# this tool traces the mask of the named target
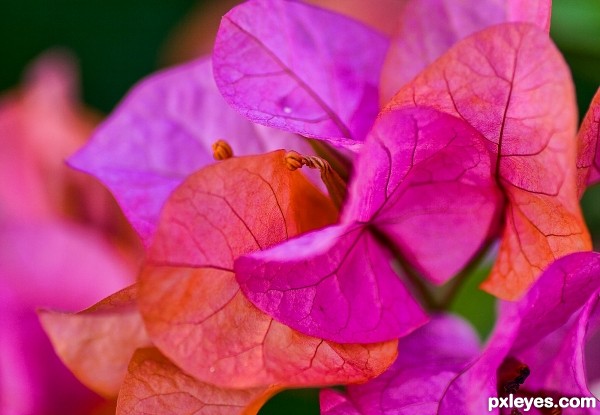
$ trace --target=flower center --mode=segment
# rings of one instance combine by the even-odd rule
[[[224,160],[233,157],[233,151],[231,147],[227,141],[220,139],[211,145],[213,153],[213,158],[216,160]]]
[[[514,395],[518,397],[535,399],[540,398],[544,399],[549,397],[556,398],[557,394],[546,390],[532,391],[522,387],[531,373],[531,371],[528,365],[513,357],[507,357],[499,367],[497,373],[497,392],[499,397],[506,397],[510,395]],[[538,409],[539,413],[546,415],[562,415],[562,409],[553,407],[543,407]],[[509,415],[524,415],[518,408],[512,408]]]
[[[304,166],[310,168],[319,170],[322,180],[326,186],[332,200],[338,209],[341,207],[346,196],[346,184],[326,160],[317,156],[308,156],[302,155],[295,151],[291,150],[285,154],[285,160],[286,166],[289,170],[294,171]]]
[[[530,374],[530,370],[528,366],[520,361],[513,357],[507,357],[499,368],[498,371],[498,393],[503,396],[507,395],[514,394],[519,390],[520,386],[524,384],[526,379]]]

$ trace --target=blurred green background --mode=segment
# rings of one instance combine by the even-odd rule
[[[110,111],[131,85],[141,78],[156,69],[162,44],[176,25],[194,4],[193,0],[3,0],[0,6],[0,89],[4,90],[18,83],[24,67],[42,52],[52,47],[61,46],[71,51],[78,59],[81,72],[83,97],[87,104],[106,113]]]
[[[201,12],[208,2],[188,0],[2,0],[0,7],[0,91],[17,86],[25,67],[38,55],[49,48],[60,46],[71,51],[78,60],[80,67],[82,96],[86,104],[107,114],[135,82],[173,59],[167,40],[181,21],[193,11]],[[600,0],[555,0],[553,8],[552,35],[571,67],[577,91],[580,115],[584,114],[591,99],[600,84]],[[478,283],[486,273],[479,269],[459,292],[459,301],[455,302],[452,309],[470,319],[484,337],[491,330],[493,319],[493,302],[490,296],[477,290]],[[260,414],[305,414],[318,413],[318,392],[314,390],[284,392],[272,399]],[[588,191],[583,200],[584,211],[598,248],[600,232],[600,186]]]

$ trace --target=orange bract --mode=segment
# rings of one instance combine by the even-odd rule
[[[39,318],[58,355],[79,380],[91,389],[108,398],[116,398],[130,359],[135,349],[151,345],[136,306],[136,286],[131,286],[114,294],[88,309],[76,314],[72,314],[48,311],[39,311]]]
[[[356,383],[376,376],[384,371],[395,359],[397,341],[369,344],[338,344],[302,334],[278,322],[258,309],[247,300],[241,291],[233,273],[209,268],[152,267],[144,269],[141,286],[142,310],[150,333],[156,345],[176,363],[198,379],[224,387],[245,388],[260,385],[276,385],[284,387]]]
[[[233,262],[238,256],[266,248],[300,234],[334,222],[337,214],[330,200],[324,196],[298,171],[290,171],[286,166],[284,150],[263,155],[229,159],[205,168],[187,179],[174,193],[165,207],[149,257],[149,263],[140,275],[140,308],[153,342],[168,358],[197,379],[227,388],[247,388],[268,386],[287,387],[361,382],[384,371],[396,357],[396,341],[365,345],[341,345],[301,334],[274,320],[251,304],[242,293],[233,273]]]
[[[600,154],[598,151],[598,145],[600,138],[600,88],[596,93],[582,122],[577,138],[578,145],[577,176],[577,180],[579,195],[582,196],[585,190],[588,185],[596,184],[600,179]]]
[[[186,413],[218,415],[252,415],[256,414],[265,401],[277,391],[275,389],[266,387],[241,390],[229,390],[216,387],[212,385],[200,382],[183,372],[161,355],[159,351],[153,348],[138,349],[132,358],[119,398],[117,406],[117,414],[122,415],[146,413],[179,414],[185,408]]]
[[[338,214],[331,201],[322,194],[299,171],[293,172],[286,169],[285,152],[280,150],[265,155],[233,158],[208,166],[191,176],[174,192],[164,208],[158,229],[149,254],[149,263],[200,266],[211,266],[219,268],[232,269],[235,258],[243,254],[266,248],[294,236],[334,222]]]

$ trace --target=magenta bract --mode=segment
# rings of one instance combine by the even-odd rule
[[[398,357],[393,365],[382,375],[364,384],[347,386],[347,396],[331,390],[322,390],[320,398],[322,415],[359,415],[363,414],[392,415],[434,415],[449,382],[453,378],[479,353],[479,339],[470,325],[457,317],[449,315],[440,315],[432,318],[429,323],[399,341],[398,348]]]
[[[299,138],[273,130],[266,133],[264,128],[251,123],[239,115],[226,104],[214,84],[210,59],[200,59],[189,64],[152,76],[134,88],[111,116],[97,129],[90,142],[69,160],[71,166],[96,176],[112,191],[133,226],[141,237],[144,244],[148,245],[156,229],[160,209],[173,189],[191,173],[212,162],[211,144],[220,139],[226,140],[232,147],[235,155],[254,154],[285,147],[303,150],[308,147]]]
[[[402,10],[397,33],[393,36],[382,72],[381,87],[382,102],[384,103],[391,99],[398,89],[408,82],[422,70],[434,61],[458,41],[478,31],[502,22],[527,22],[535,24],[546,31],[549,31],[551,7],[551,0],[533,0],[525,2],[521,0],[484,0],[473,2],[468,2],[449,0],[408,0]]]
[[[600,328],[600,310],[598,301],[600,292],[600,253],[574,253],[553,263],[524,297],[517,303],[502,302],[498,321],[491,339],[479,358],[451,382],[437,412],[442,415],[459,413],[469,415],[487,413],[487,398],[500,395],[506,381],[499,376],[499,368],[511,357],[529,367],[530,374],[517,392],[517,396],[538,396],[555,398],[565,396],[585,397],[591,395],[587,385],[584,360],[586,340]],[[579,408],[574,414],[596,414],[600,409],[588,410]],[[598,359],[598,350],[595,350],[593,359]]]
[[[326,141],[335,145],[356,149],[364,139],[379,110],[378,84],[380,71],[388,44],[383,36],[363,25],[341,15],[298,2],[285,0],[251,0],[237,7],[224,16],[215,44],[214,59],[215,80],[226,101],[234,108],[254,122]]]

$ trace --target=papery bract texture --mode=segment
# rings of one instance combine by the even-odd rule
[[[344,343],[386,341],[405,335],[427,321],[425,313],[411,295],[393,269],[391,255],[381,247],[373,235],[362,224],[330,227],[293,240],[267,251],[240,258],[236,263],[236,275],[244,293],[257,307],[284,323],[306,334]]]
[[[595,184],[600,180],[600,153],[598,150],[598,144],[600,141],[600,88],[595,95],[583,120],[577,137],[579,146],[578,151],[578,160],[577,164],[578,172],[578,184],[579,194],[582,195],[587,186]]]
[[[485,137],[489,150],[493,153],[496,181],[505,198],[504,214],[505,222],[498,258],[489,278],[483,285],[484,289],[502,298],[513,299],[522,294],[536,279],[544,268],[555,259],[572,252],[590,249],[591,244],[578,204],[575,161],[577,144],[575,140],[576,114],[573,85],[567,66],[545,32],[532,25],[515,23],[495,26],[480,32],[458,43],[443,56],[397,93],[390,105],[390,109],[418,105],[426,105],[464,119]]]
[[[214,83],[210,60],[204,58],[150,77],[136,86],[108,119],[97,129],[89,144],[68,160],[71,166],[96,176],[112,191],[126,215],[147,246],[157,226],[160,209],[173,189],[187,176],[201,167],[213,162],[211,144],[220,139],[227,140],[236,155],[253,154],[284,147],[297,148],[306,145],[298,138],[275,131],[265,132],[263,127],[253,125],[229,107],[222,98]]]
[[[350,148],[356,148],[364,139],[378,112],[378,83],[379,73],[387,46],[387,40],[378,33],[355,21],[335,13],[294,1],[266,0],[252,0],[237,7],[224,16],[215,44],[214,59],[215,80],[226,101],[252,121]]]
[[[287,169],[283,150],[256,157],[234,158],[208,166],[188,178],[185,185],[180,187],[171,197],[161,218],[161,228],[150,250],[149,259],[155,263],[165,262],[191,266],[208,266],[232,270],[235,258],[242,254],[266,248],[290,237],[331,223],[336,220],[337,213],[332,203],[322,194],[299,171],[293,172]]]
[[[554,262],[520,301],[511,303],[502,303],[496,328],[486,348],[477,360],[452,381],[440,405],[439,415],[459,413],[469,415],[480,414],[487,410],[487,397],[502,394],[503,380],[498,378],[499,369],[507,358],[513,358],[528,366],[530,373],[517,391],[515,396],[529,396],[552,397],[572,396],[583,397],[591,395],[586,382],[584,358],[585,346],[588,336],[600,330],[600,309],[599,305],[600,285],[600,253],[574,253]],[[570,411],[566,408],[562,413],[593,414],[599,413],[599,409],[578,408]],[[593,358],[598,359],[597,349]]]
[[[437,408],[449,382],[479,353],[479,340],[473,329],[465,322],[457,317],[446,315],[434,316],[429,323],[399,341],[398,347],[399,357],[388,370],[376,378],[364,384],[347,386],[347,395],[342,395],[330,390],[323,390],[320,397],[322,414],[327,415],[357,414],[433,415],[437,414]]]
[[[381,83],[381,102],[385,103],[391,99],[398,89],[405,84],[439,57],[458,41],[478,31],[499,23],[520,21],[534,23],[547,32],[550,26],[551,0],[485,0],[474,2],[447,0],[408,0],[400,13],[398,30],[392,38],[391,44],[383,67]]]
[[[312,233],[267,250],[242,257],[235,264],[236,275],[245,294],[255,305],[280,321],[304,333],[338,342],[372,342],[394,339],[405,335],[426,322],[426,317],[404,286],[392,266],[392,253],[402,256],[436,282],[445,281],[465,265],[487,238],[494,219],[499,198],[492,176],[490,157],[479,133],[460,119],[425,108],[383,112],[378,120],[361,151],[341,225]]]
[[[188,373],[203,381],[223,387],[244,388],[271,385],[286,387],[359,382],[374,377],[390,365],[395,357],[396,341],[364,345],[342,345],[303,335],[276,321],[252,305],[242,293],[233,273],[234,259],[243,254],[263,249],[301,233],[333,222],[337,214],[330,200],[326,198],[298,171],[290,171],[286,166],[283,150],[259,156],[234,158],[205,168],[191,176],[175,191],[165,206],[155,240],[149,254],[149,265],[142,271],[140,279],[140,308],[154,344],[171,360]]]
[[[151,346],[150,340],[147,335],[136,302],[137,290],[135,285],[114,294],[95,305],[77,314],[71,314],[49,311],[38,311],[39,318],[54,347],[56,352],[67,366],[86,386],[105,397],[116,398],[124,378],[130,359],[137,348]]]
[[[355,344],[343,345],[304,335],[278,322],[251,304],[239,289],[233,273],[209,268],[161,268],[145,270],[143,286],[165,290],[160,295],[142,291],[146,307],[142,309],[152,336],[158,346],[189,373],[202,380],[225,387],[241,388],[273,384],[289,387],[359,382],[376,376],[391,364],[395,356],[395,342],[378,343],[365,345]],[[150,306],[162,306],[157,311]]]
[[[341,221],[367,223],[394,243],[402,257],[434,283],[443,283],[459,272],[478,250],[492,231],[501,195],[497,190],[492,176],[492,162],[481,135],[464,121],[428,108],[416,108],[399,111],[383,111],[373,129],[356,165],[356,174],[350,186],[349,198]]]
[[[200,382],[182,371],[166,359],[156,348],[145,348],[136,351],[129,366],[117,405],[117,415],[149,414],[160,415],[176,415],[186,413],[191,413],[199,415],[251,415],[256,414],[261,406],[274,392],[267,387],[237,390],[228,390],[216,387],[212,385]]]

